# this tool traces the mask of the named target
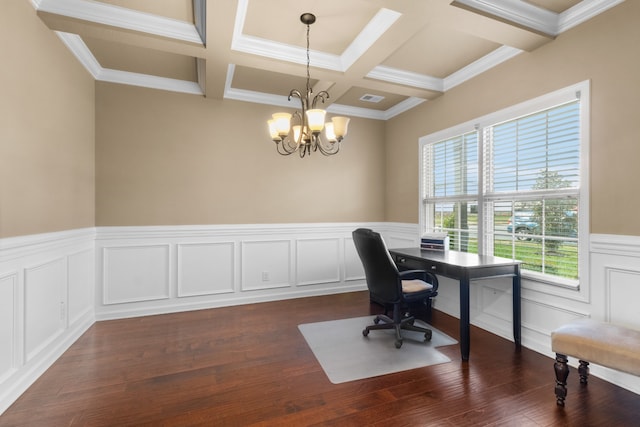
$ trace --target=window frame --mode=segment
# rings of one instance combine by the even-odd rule
[[[579,99],[580,129],[580,169],[578,199],[578,208],[580,213],[578,221],[578,282],[563,280],[559,277],[555,278],[550,275],[538,274],[523,270],[522,275],[533,287],[542,292],[561,295],[576,299],[575,291],[579,291],[577,299],[588,301],[589,218],[589,170],[590,122],[590,82],[587,80],[500,110],[419,138],[419,221],[420,233],[427,231],[427,221],[428,215],[425,202],[426,192],[425,185],[427,170],[424,160],[424,146],[452,138],[471,132],[477,132],[478,186],[476,199],[478,206],[478,253],[485,254],[492,249],[487,247],[485,233],[485,202],[494,198],[484,196],[484,129],[502,122],[515,119]]]

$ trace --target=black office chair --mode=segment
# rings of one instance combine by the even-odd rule
[[[438,283],[437,277],[432,273],[421,270],[409,270],[400,272],[393,260],[380,234],[371,230],[362,228],[355,230],[352,234],[356,249],[364,267],[366,280],[372,301],[382,304],[385,308],[385,314],[375,316],[374,324],[366,327],[362,332],[364,336],[368,336],[370,330],[385,329],[395,329],[396,335],[395,348],[401,348],[403,340],[401,333],[401,329],[423,332],[426,341],[431,340],[432,330],[414,325],[414,317],[407,314],[407,310],[419,306],[426,308],[430,317],[431,299],[437,295]],[[389,318],[387,308],[393,306],[393,318]]]

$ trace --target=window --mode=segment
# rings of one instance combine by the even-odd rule
[[[579,278],[586,265],[583,259],[587,252],[581,248],[587,240],[588,194],[587,188],[588,120],[588,83],[582,83],[421,139],[421,228],[423,232],[446,231],[450,235],[450,249],[522,260],[523,276],[540,281],[574,287],[579,286]]]

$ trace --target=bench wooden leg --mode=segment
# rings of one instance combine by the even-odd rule
[[[579,360],[579,364],[578,371],[580,378],[580,383],[583,384],[587,384],[588,382],[589,370],[589,362],[581,360]]]
[[[569,369],[567,356],[556,352],[556,361],[554,367],[556,379],[555,392],[557,405],[564,406],[564,402],[567,394],[566,384],[567,378],[569,374]]]

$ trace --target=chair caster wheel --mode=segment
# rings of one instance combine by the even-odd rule
[[[374,319],[374,322],[376,325],[380,323],[380,318],[376,316]]]
[[[424,334],[425,340],[426,341],[430,341],[432,338],[432,331],[430,330]]]
[[[395,347],[398,349],[402,347],[403,341],[401,340],[396,340],[395,343]]]
[[[365,328],[362,332],[363,336],[366,337],[369,335],[369,330]]]

